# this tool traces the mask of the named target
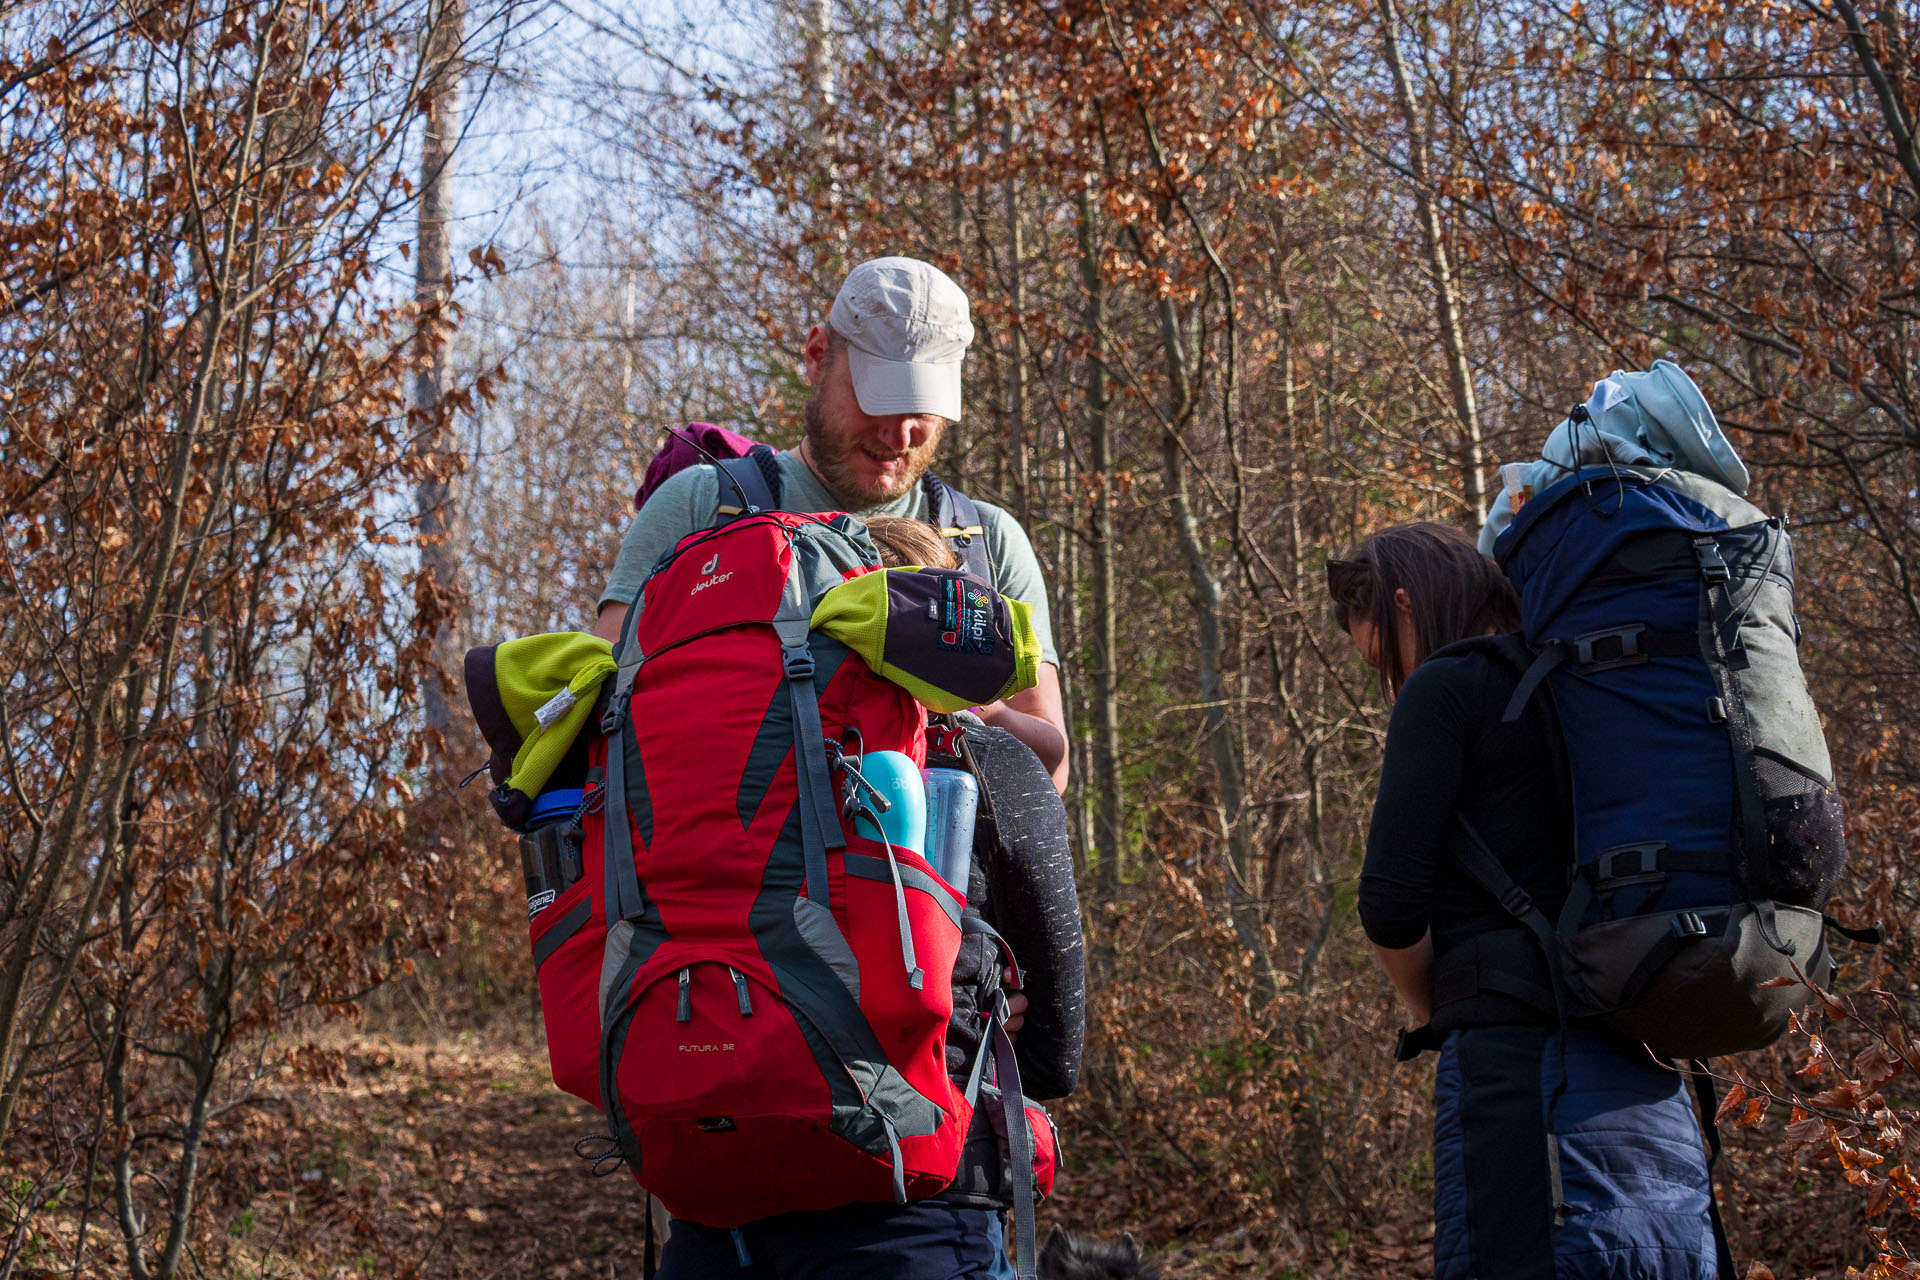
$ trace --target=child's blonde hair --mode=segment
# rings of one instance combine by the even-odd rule
[[[911,565],[952,570],[960,567],[959,557],[933,526],[918,520],[892,516],[874,516],[863,519],[869,535],[879,552],[883,566],[891,568]]]

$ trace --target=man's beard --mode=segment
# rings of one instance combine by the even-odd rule
[[[851,455],[861,447],[827,425],[821,406],[821,388],[816,387],[805,407],[805,429],[811,464],[828,491],[845,509],[854,512],[892,502],[911,491],[931,464],[939,439],[939,431],[932,432],[924,444],[903,454],[906,466],[890,481],[864,482],[855,474]]]

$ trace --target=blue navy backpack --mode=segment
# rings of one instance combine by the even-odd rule
[[[1762,1047],[1785,1032],[1789,1015],[1832,977],[1823,910],[1846,861],[1841,808],[1821,727],[1798,663],[1792,546],[1783,524],[1711,479],[1675,470],[1602,465],[1579,470],[1528,501],[1495,544],[1495,557],[1521,594],[1522,635],[1470,642],[1501,652],[1520,678],[1504,719],[1516,720],[1538,699],[1557,722],[1562,781],[1571,797],[1577,851],[1566,906],[1556,921],[1530,902],[1466,820],[1465,869],[1506,907],[1545,955],[1559,1017],[1595,1019],[1665,1057],[1695,1059]],[[1500,988],[1497,960],[1471,976],[1469,987]],[[1435,1028],[1455,1017],[1436,973]]]

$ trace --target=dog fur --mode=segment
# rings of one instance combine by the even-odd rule
[[[1037,1269],[1040,1280],[1157,1280],[1159,1272],[1144,1260],[1136,1243],[1130,1233],[1124,1233],[1118,1242],[1100,1241],[1078,1236],[1055,1224],[1039,1254]]]

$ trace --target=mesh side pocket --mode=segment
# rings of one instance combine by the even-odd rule
[[[1788,763],[1764,752],[1756,752],[1754,758],[1755,772],[1763,798],[1797,797],[1810,790],[1822,788],[1820,781]]]
[[[1766,896],[1787,904],[1823,909],[1835,888],[1847,858],[1842,802],[1836,793],[1801,779],[1802,789],[1797,794],[1775,795],[1764,802],[1765,821],[1769,836]]]

